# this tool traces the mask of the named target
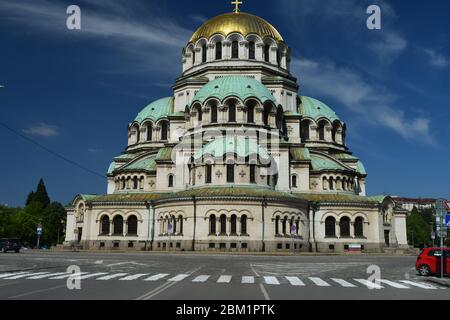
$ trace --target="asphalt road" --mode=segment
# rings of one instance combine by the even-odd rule
[[[446,299],[450,299],[450,289],[428,282],[414,271],[415,256],[377,256],[355,255],[331,256],[306,255],[296,256],[233,255],[183,253],[183,254],[149,253],[46,252],[25,251],[19,254],[12,253],[0,254],[0,300],[30,299],[34,300],[73,299],[180,300],[259,300],[364,299]],[[73,272],[82,272],[77,278],[72,278],[73,274],[67,272],[69,266],[75,266]],[[380,270],[380,281],[372,278],[374,270]],[[82,288],[69,289],[77,286],[78,282]]]

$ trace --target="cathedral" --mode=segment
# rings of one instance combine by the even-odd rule
[[[236,10],[210,19],[197,29],[182,50],[182,72],[175,82],[169,96],[154,101],[144,107],[128,125],[128,145],[122,153],[113,158],[107,173],[107,195],[78,194],[67,209],[66,245],[77,243],[82,249],[111,250],[281,252],[379,252],[408,249],[406,230],[406,211],[396,206],[390,196],[366,196],[367,173],[361,160],[350,151],[346,143],[347,125],[327,104],[315,98],[300,95],[297,80],[290,72],[291,51],[278,29],[262,18]]]

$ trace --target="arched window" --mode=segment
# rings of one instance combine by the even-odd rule
[[[153,127],[151,123],[149,125],[148,123],[147,130],[147,141],[152,141]]]
[[[364,219],[361,217],[357,217],[355,220],[354,227],[355,233],[355,237],[362,237],[364,236],[363,227],[364,223]]]
[[[218,106],[215,105],[211,106],[211,123],[217,123],[218,119],[217,114],[217,107]]]
[[[241,235],[247,235],[247,217],[246,215],[242,215],[241,218]]]
[[[247,123],[254,123],[254,113],[255,107],[252,105],[248,105],[247,108]]]
[[[334,182],[333,177],[330,177],[329,180],[329,190],[334,190]]]
[[[211,184],[212,182],[212,165],[210,164],[206,164],[205,169],[206,172],[205,177],[205,183],[207,184]]]
[[[342,217],[340,220],[340,236],[343,237],[350,237],[350,219],[347,217]]]
[[[250,164],[250,183],[256,183],[256,164]]]
[[[210,234],[214,234],[215,236],[216,232],[216,217],[214,214],[210,216]]]
[[[342,183],[342,188],[343,190],[347,190],[347,182],[346,178],[343,178]]]
[[[197,106],[197,110],[198,122],[201,122],[203,117],[203,112],[201,106]]]
[[[233,214],[231,217],[230,222],[230,234],[232,235],[236,235],[237,233],[237,216]]]
[[[272,107],[271,105],[267,104],[264,107],[263,117],[263,121],[264,125],[269,125],[269,118]]]
[[[228,108],[228,121],[231,122],[236,122],[236,107],[234,103],[231,103]]]
[[[329,216],[329,217],[326,218],[325,223],[325,236],[328,237],[335,237],[336,235],[336,221],[334,217]]]
[[[161,124],[161,140],[168,140],[168,123],[167,121],[163,121]]]
[[[228,163],[227,166],[227,183],[234,183],[234,164],[230,163]]]
[[[123,235],[123,217],[119,215],[117,216],[115,216],[113,220],[114,232],[113,230],[114,235]]]
[[[326,123],[323,121],[322,120],[319,124],[318,128],[319,134],[319,140],[324,141],[325,139],[325,127]]]
[[[297,219],[295,223],[296,225],[296,234],[298,235],[300,231],[299,232],[300,223],[300,219]]]
[[[127,222],[128,230],[127,234],[130,235],[137,235],[137,217],[133,215],[129,217],[128,216]]]
[[[226,217],[225,215],[221,215],[220,218],[220,234],[222,235],[226,235]]]
[[[254,60],[255,58],[255,42],[251,41],[249,43],[249,59],[250,59]]]
[[[297,175],[293,175],[292,178],[292,186],[293,188],[297,188]]]
[[[104,215],[101,219],[101,223],[100,234],[103,235],[109,235],[110,231],[110,221],[108,216]]]
[[[182,215],[180,215],[178,216],[179,226],[179,234],[182,235],[183,233],[183,219]]]
[[[133,177],[133,189],[136,189],[134,190],[138,189],[138,179],[135,175],[135,177]]]
[[[171,218],[172,224],[172,233],[175,235],[177,232],[177,221],[175,217],[176,216],[172,216]]]
[[[283,235],[287,234],[287,224],[288,218],[286,215],[283,219],[282,226],[282,233]]]
[[[193,50],[192,55],[192,65],[194,65],[196,60],[196,52],[197,51]]]
[[[238,59],[239,57],[239,45],[238,41],[233,41],[232,44],[232,59]]]
[[[202,47],[202,63],[205,63],[207,59],[207,47],[208,46],[204,45]]]
[[[174,177],[173,175],[169,175],[168,178],[168,187],[171,188],[173,187],[174,183]]]
[[[125,189],[126,187],[126,181],[124,177],[122,177],[122,189]]]
[[[301,122],[301,140],[304,141],[309,140],[310,138],[310,122],[309,120],[305,120]]]
[[[275,220],[275,235],[278,235],[279,233],[279,224],[280,218],[278,215]]]
[[[266,62],[270,62],[270,45],[268,44],[267,43],[264,47],[264,61]]]
[[[281,63],[281,54],[280,50],[277,50],[277,63],[280,67]]]
[[[222,59],[222,42],[217,42],[215,46],[215,59],[218,60]]]
[[[136,143],[139,143],[140,139],[140,129],[138,125],[135,125],[134,129],[136,133]]]

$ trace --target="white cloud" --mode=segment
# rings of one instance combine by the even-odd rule
[[[369,49],[376,53],[380,58],[385,59],[393,59],[397,57],[407,48],[408,42],[405,38],[398,34],[390,32],[382,32],[382,36],[380,40],[369,44]]]
[[[353,112],[360,115],[361,119],[373,125],[389,128],[408,140],[417,140],[432,145],[434,144],[434,140],[430,131],[430,119],[424,116],[418,117],[413,117],[405,113],[398,104],[399,97],[387,89],[375,86],[366,81],[363,76],[351,69],[340,67],[329,61],[322,61],[318,62],[306,59],[294,59],[292,63],[293,72],[301,76],[303,92],[307,91],[313,93],[319,97],[331,99],[340,103]]]
[[[58,135],[59,134],[59,130],[57,126],[50,125],[43,123],[39,123],[27,129],[22,130],[28,134],[39,136],[48,137],[53,137]]]
[[[64,35],[66,39],[82,37],[88,40],[93,39],[102,41],[101,43],[110,47],[112,53],[121,54],[121,65],[114,70],[122,72],[137,72],[146,73],[150,71],[169,74],[180,71],[181,65],[173,62],[181,61],[181,49],[188,41],[192,31],[181,26],[170,18],[161,13],[153,6],[152,11],[145,12],[146,19],[140,22],[138,16],[144,13],[133,11],[128,7],[122,6],[116,2],[108,1],[102,1],[94,11],[81,5],[81,30],[67,30],[66,25],[66,8],[63,4],[48,0],[34,1],[27,0],[21,1],[0,1],[0,16],[4,16],[8,20],[13,23],[30,28],[36,32],[57,35]],[[137,10],[146,10],[136,1]]]
[[[442,54],[432,49],[423,49],[423,51],[426,55],[428,59],[428,63],[432,66],[441,69],[447,68],[448,67],[450,62],[448,58]]]

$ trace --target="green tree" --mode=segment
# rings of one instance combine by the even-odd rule
[[[431,229],[430,224],[427,223],[419,212],[415,206],[411,213],[406,220],[408,239],[410,243],[417,247],[421,244],[425,244],[429,243]]]
[[[28,205],[34,202],[37,202],[42,204],[43,208],[46,208],[50,203],[50,199],[47,192],[45,184],[42,178],[41,178],[38,184],[36,191],[29,194],[26,201],[26,205]]]
[[[43,240],[47,243],[53,245],[59,244],[63,238],[64,240],[65,225],[66,217],[67,213],[64,207],[58,202],[52,202],[44,211],[43,226],[44,236]]]

